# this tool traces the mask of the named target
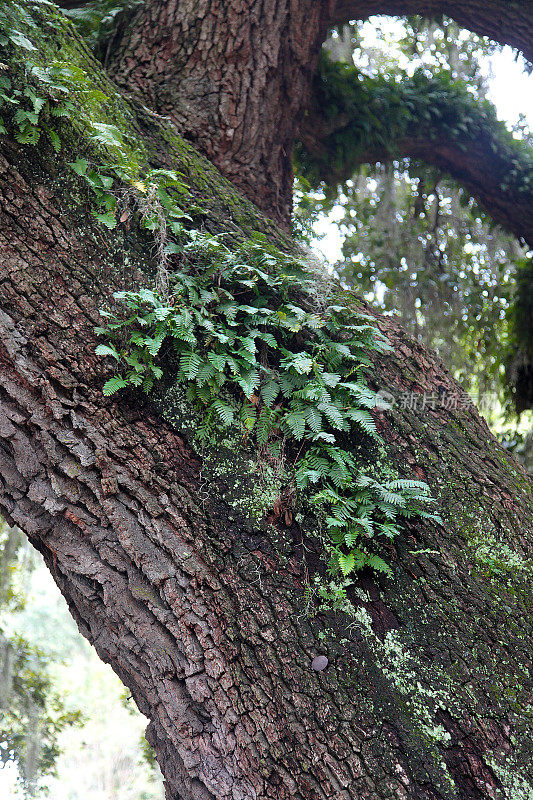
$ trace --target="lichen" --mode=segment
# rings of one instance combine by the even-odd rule
[[[209,444],[202,444],[195,440],[202,421],[202,413],[186,399],[183,384],[174,384],[165,389],[160,388],[152,396],[152,402],[160,415],[194,444],[202,458],[202,464],[200,480],[202,486],[220,486],[219,495],[229,507],[233,509],[240,522],[253,529],[260,527],[267,512],[271,510],[279,496],[287,477],[282,468],[276,469],[270,465],[259,462],[256,448],[244,440],[242,429],[236,422],[229,428],[213,432]]]
[[[531,578],[533,574],[533,559],[527,558],[515,547],[511,546],[513,531],[507,531],[503,525],[497,531],[495,523],[489,520],[481,508],[461,504],[454,506],[452,523],[464,538],[466,543],[466,553],[470,560],[472,573],[477,577],[484,580],[492,596],[506,603],[509,596],[520,596],[528,603],[531,597]]]
[[[385,700],[383,713],[394,716],[400,714],[405,731],[409,730],[413,752],[421,752],[423,762],[432,764],[433,778],[440,787],[444,797],[457,797],[455,783],[442,756],[441,747],[447,747],[451,742],[451,735],[436,718],[439,709],[450,711],[456,703],[457,690],[450,677],[435,665],[427,665],[407,646],[406,639],[408,635],[405,631],[388,631],[382,641],[373,631],[371,615],[361,606],[355,611],[354,622],[358,626],[372,655],[372,660],[388,685],[392,695],[396,697],[395,707]]]
[[[384,676],[392,682],[395,688],[407,701],[413,716],[424,735],[433,741],[448,744],[452,738],[442,725],[435,722],[435,715],[438,709],[448,709],[452,702],[453,690],[449,676],[434,667],[430,671],[405,645],[399,632],[394,630],[387,632],[382,642],[375,636],[374,651],[377,657],[377,662]],[[421,676],[430,685],[422,685]]]
[[[511,757],[507,758],[503,766],[494,755],[487,760],[488,764],[496,774],[503,787],[505,800],[533,800],[533,785],[520,774],[524,767],[524,763],[518,763],[516,758]]]

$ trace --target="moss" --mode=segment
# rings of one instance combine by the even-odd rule
[[[491,596],[501,604],[513,602],[512,598],[521,597],[526,604],[531,603],[531,578],[533,574],[533,559],[527,558],[505,541],[505,528],[498,532],[494,523],[488,520],[482,508],[477,508],[465,503],[455,503],[450,518],[451,522],[465,540],[467,547],[466,552],[471,562],[471,571],[474,576],[483,580],[486,584]],[[508,535],[509,542],[513,539],[511,531]]]
[[[295,242],[277,227],[273,222],[262,216],[256,207],[243,196],[239,194],[228,180],[224,178],[209,160],[197,152],[191,144],[177,134],[172,127],[153,117],[149,119],[144,115],[144,126],[154,127],[167,144],[167,150],[178,165],[178,169],[188,181],[195,199],[206,211],[206,224],[216,230],[222,230],[226,233],[233,231],[238,239],[248,238],[255,239],[266,235],[270,241],[287,251],[295,251]]]
[[[94,122],[116,125],[124,134],[124,153],[133,160],[141,161],[138,153],[143,154],[143,148],[139,141],[135,116],[114,85],[107,77],[82,40],[59,9],[53,6],[30,2],[6,2],[3,10],[8,22],[16,29],[21,31],[30,42],[34,43],[34,49],[21,52],[16,50],[12,62],[15,67],[20,61],[21,55],[30,80],[43,81],[44,90],[50,77],[42,77],[51,66],[65,70],[60,80],[71,89],[78,113],[71,136],[75,138],[86,133]],[[63,134],[67,135],[68,127],[64,125]]]
[[[202,458],[201,480],[206,487],[218,486],[218,496],[235,511],[235,516],[250,529],[256,529],[260,527],[267,512],[271,510],[279,496],[286,481],[286,476],[282,470],[260,464],[256,448],[243,439],[242,428],[237,424],[211,435],[209,445],[197,441],[196,437],[202,422],[202,415],[198,408],[191,405],[186,399],[184,385],[175,384],[165,389],[161,387],[152,395],[151,399],[158,413],[175,429],[184,435],[198,448]]]
[[[517,602],[508,591],[506,582],[510,567],[512,580],[516,583],[515,566],[521,573],[523,564],[505,550],[501,553],[504,575],[479,575],[472,566],[472,580],[468,576],[468,568],[460,567],[476,599],[483,599],[483,605],[472,605],[465,614],[464,597],[455,595],[452,584],[446,592],[446,572],[453,574],[464,555],[475,565],[474,555],[478,547],[476,522],[490,518],[483,509],[470,506],[468,513],[463,512],[456,493],[452,490],[450,506],[452,521],[446,525],[452,543],[455,530],[457,548],[447,552],[425,548],[417,554],[424,560],[424,573],[414,581],[406,581],[402,572],[398,576],[400,583],[389,588],[387,604],[403,619],[402,629],[385,634],[382,641],[373,631],[372,619],[364,609],[358,609],[357,620],[369,652],[368,661],[376,665],[388,688],[384,689],[374,675],[366,676],[365,685],[370,685],[377,717],[397,726],[408,739],[410,753],[416,754],[422,769],[434,769],[446,797],[462,797],[460,785],[454,786],[454,755],[457,739],[450,740],[441,712],[456,720],[461,729],[465,730],[461,721],[471,717],[488,718],[503,727],[512,719],[516,738],[515,774],[522,775],[522,768],[531,761],[529,730],[531,710],[526,707],[531,678],[527,666],[519,656],[523,642],[528,633],[527,605],[524,601],[524,620],[517,615]],[[512,780],[513,769],[502,752],[494,752],[493,761],[507,768],[506,780],[495,770],[506,787],[505,797],[509,800],[528,798],[529,786],[520,778],[515,784]],[[346,675],[347,685],[361,679],[355,674]],[[493,619],[505,620],[505,629],[493,624]],[[432,570],[430,562],[441,562],[442,566]],[[425,596],[429,602],[420,604],[421,596]],[[504,534],[495,540],[501,544]],[[480,578],[484,585],[479,593]]]
[[[22,33],[35,49],[25,50],[12,44],[11,72],[19,86],[29,81],[58,99],[62,96],[49,86],[51,80],[69,89],[69,99],[75,106],[75,114],[55,125],[62,141],[64,153],[80,152],[92,154],[101,172],[121,170],[132,182],[139,179],[156,164],[177,171],[188,185],[187,206],[190,212],[201,216],[201,224],[216,232],[220,231],[240,240],[265,237],[286,251],[295,252],[295,242],[271,221],[264,217],[250,201],[240,195],[207,159],[198,153],[191,144],[178,135],[172,125],[133,100],[126,100],[107,77],[82,40],[60,10],[51,5],[9,0],[4,6],[0,23]],[[111,126],[120,133],[121,145],[95,143],[95,129],[100,125]]]
[[[533,785],[525,778],[520,774],[524,767],[524,762],[520,763],[515,757],[506,758],[504,764],[499,763],[496,756],[487,759],[488,764],[497,776],[503,787],[505,800],[533,800]]]

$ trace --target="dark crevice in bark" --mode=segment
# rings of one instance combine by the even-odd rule
[[[387,632],[397,630],[403,626],[398,616],[398,612],[387,606],[381,595],[382,593],[374,575],[368,573],[365,575],[361,575],[357,581],[357,586],[360,586],[369,595],[370,599],[369,603],[364,604],[372,619],[372,627],[375,634],[382,640],[383,640]]]
[[[449,733],[454,743],[447,751],[446,758],[450,772],[460,791],[460,797],[466,800],[482,800],[488,794],[496,797],[503,787],[495,774],[483,761],[483,749],[478,746],[474,740],[464,733],[446,710],[440,709],[436,715],[437,719]],[[504,742],[504,737],[500,737],[500,747]]]

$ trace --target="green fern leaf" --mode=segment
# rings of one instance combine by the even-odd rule
[[[115,358],[118,362],[120,357],[118,353],[114,347],[109,345],[99,344],[95,349],[95,354],[102,356],[110,356]]]
[[[315,407],[311,406],[305,410],[305,418],[309,427],[313,432],[318,433],[322,428],[322,415]]]
[[[345,577],[351,573],[355,569],[356,559],[355,554],[352,552],[346,555],[342,554],[337,555],[338,564],[343,575]]]
[[[237,384],[241,387],[246,398],[249,399],[253,394],[255,390],[259,385],[260,380],[258,371],[255,369],[250,369],[239,376],[236,380]]]
[[[305,430],[305,418],[303,414],[297,412],[289,414],[285,417],[285,421],[290,431],[295,438],[300,441],[303,438]]]
[[[211,352],[209,352],[207,356],[208,359],[218,372],[223,372],[226,364],[226,356],[221,355]]]
[[[110,396],[114,394],[121,389],[128,386],[128,383],[129,382],[118,376],[108,379],[105,383],[103,387],[103,392],[104,396]]]
[[[274,403],[280,391],[280,387],[278,383],[272,379],[268,379],[263,385],[260,392],[262,399],[266,406],[270,408]]]
[[[347,415],[351,420],[359,425],[365,432],[365,433],[373,438],[380,439],[373,419],[369,412],[361,409],[350,409],[347,413]]]
[[[333,405],[326,403],[319,403],[318,408],[325,416],[331,425],[335,428],[341,430],[345,427],[345,422],[344,417],[341,411]]]
[[[234,420],[234,411],[231,406],[223,402],[219,399],[214,401],[213,406],[212,406],[222,422],[226,427],[232,424]]]
[[[200,358],[193,352],[189,351],[182,354],[180,360],[180,368],[185,377],[191,380],[195,379],[202,362]]]
[[[215,372],[215,366],[209,361],[203,363],[199,369],[197,374],[196,379],[198,386],[201,387],[214,376]]]
[[[385,561],[375,554],[371,554],[366,557],[366,565],[375,570],[376,571],[383,573],[391,577],[393,573],[391,568]]]

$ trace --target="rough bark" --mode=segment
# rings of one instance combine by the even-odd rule
[[[532,481],[501,449],[436,357],[408,339],[389,318],[379,322],[394,344],[395,355],[375,364],[374,381],[398,392],[458,397],[464,409],[445,411],[438,399],[423,412],[399,407],[380,423],[398,462],[428,480],[441,499],[446,526],[414,525],[393,550],[394,578],[376,583],[369,575],[360,580],[368,599],[353,599],[369,614],[353,626],[348,619],[307,618],[302,600],[306,575],[298,528],[261,530],[227,501],[240,474],[242,497],[254,488],[245,454],[234,453],[217,478],[207,474],[192,444],[137,398],[104,399],[102,366],[94,354],[97,307],[113,290],[143,279],[136,267],[124,272],[125,255],[138,264],[136,242],[100,232],[64,201],[72,194],[68,181],[51,162],[3,140],[0,174],[1,308],[1,513],[22,528],[43,555],[81,630],[131,690],[138,706],[151,720],[148,733],[167,781],[167,798],[276,798],[368,800],[510,797],[513,781],[520,781],[525,798],[530,775],[531,625],[528,574],[521,566],[532,543]],[[311,659],[325,652],[331,661],[325,673],[313,672]],[[483,556],[483,542],[489,543],[494,559]],[[166,411],[180,423],[176,408]]]
[[[292,175],[291,158],[296,128],[306,101],[320,46],[327,32],[321,4],[312,0],[261,0],[221,3],[216,0],[183,0],[179,3],[148,0],[134,19],[113,55],[109,70],[118,84],[142,97],[151,108],[170,117],[180,131],[214,163],[229,180],[267,214],[288,229],[292,204]]]

